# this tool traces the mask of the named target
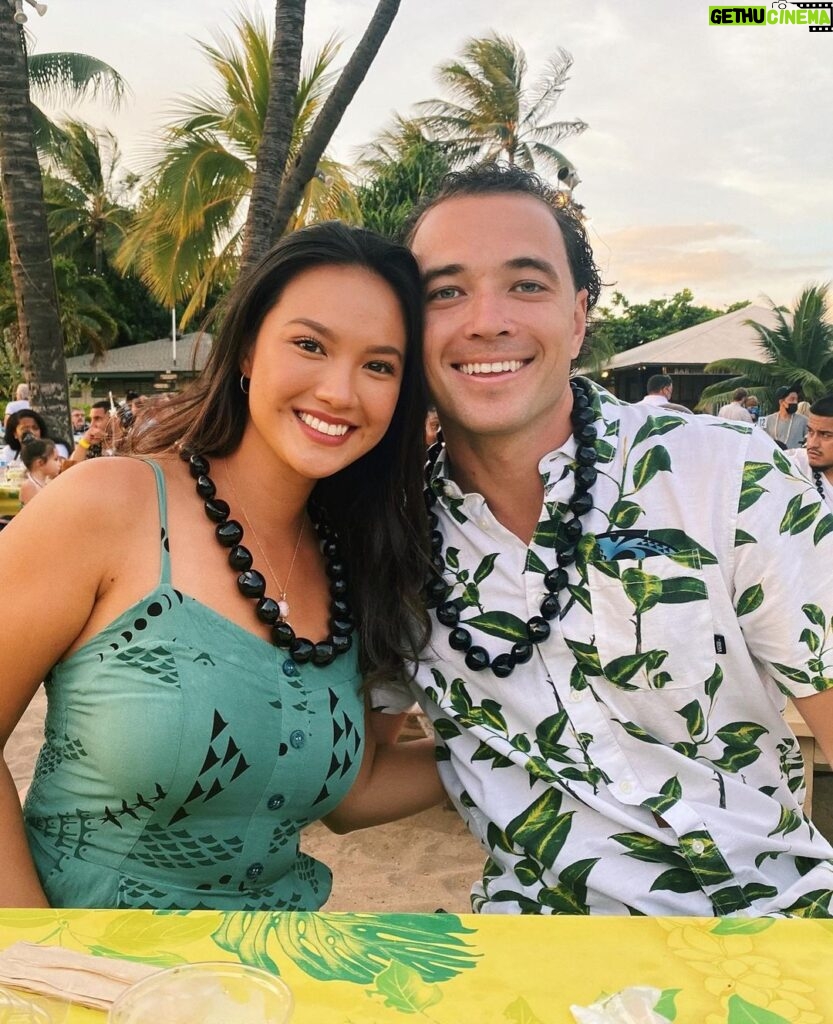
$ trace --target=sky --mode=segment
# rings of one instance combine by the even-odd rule
[[[833,130],[833,33],[811,33],[806,25],[710,26],[706,0],[481,0],[402,0],[400,11],[372,67],[332,142],[330,154],[349,163],[398,114],[410,116],[419,101],[443,95],[434,75],[435,66],[456,56],[467,39],[494,31],[511,37],[525,50],[533,86],[558,48],[567,49],[575,64],[555,112],[557,119],[587,121],[587,131],[558,145],[575,165],[582,181],[573,195],[584,207],[594,251],[607,285],[600,304],[609,303],[616,289],[634,303],[667,297],[688,286],[697,301],[720,308],[737,300],[791,304],[805,285],[833,279]],[[27,5],[36,52],[71,50],[90,53],[112,64],[130,84],[132,94],[118,113],[93,103],[73,112],[96,126],[107,126],[118,138],[127,168],[139,171],[176,96],[212,89],[210,70],[196,43],[230,30],[239,4],[217,0],[51,0],[42,19]],[[374,9],[375,0],[307,0],[305,51],[314,52],[334,31],[344,38],[343,61],[358,41]],[[269,24],[274,21],[274,0],[248,0],[245,10],[262,10]]]

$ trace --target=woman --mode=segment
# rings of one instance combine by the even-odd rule
[[[63,474],[0,538],[0,555],[11,578],[50,579],[65,589],[44,617],[41,587],[31,587],[4,620],[5,638],[0,644],[0,736],[3,743],[47,672],[46,740],[25,805],[25,830],[7,771],[3,772],[0,903],[180,908],[317,909],[329,896],[330,871],[297,850],[300,827],[324,815],[339,832],[412,813],[441,799],[430,742],[376,748],[369,733],[365,755],[361,677],[399,671],[422,642],[425,628],[419,593],[425,563],[420,479],[425,402],[421,371],[421,295],[416,265],[407,251],[365,231],[329,223],[284,238],[230,293],[205,371],[192,389],[168,407],[165,419],[138,435],[137,450],[153,459],[98,459]],[[38,644],[15,643],[38,621]]]
[[[20,458],[21,446],[28,434],[34,439],[49,439],[54,441],[59,456],[63,459],[68,458],[68,450],[66,445],[58,439],[51,437],[46,422],[40,414],[29,408],[13,413],[8,419],[5,430],[5,446],[0,452],[0,464],[22,464]]]

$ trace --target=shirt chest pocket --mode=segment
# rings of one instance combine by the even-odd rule
[[[662,554],[636,560],[621,560],[591,564],[588,573],[595,641],[603,674],[613,685],[625,690],[676,689],[704,684],[715,668],[714,626],[705,578],[696,551],[685,552],[685,565]]]

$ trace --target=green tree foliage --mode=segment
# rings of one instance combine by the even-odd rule
[[[449,144],[449,157],[456,164],[503,159],[531,170],[538,168],[552,172],[572,187],[578,181],[573,164],[554,146],[562,139],[582,133],[588,126],[583,120],[553,121],[552,112],[569,78],[573,58],[563,49],[557,50],[539,81],[530,88],[527,82],[528,66],[524,50],[510,38],[494,33],[485,37],[468,39],[458,59],[439,65],[436,76],[451,98],[427,100],[419,105],[424,126],[436,138]]]
[[[668,335],[744,307],[748,302],[744,301],[736,303],[723,310],[694,304],[693,293],[686,287],[669,298],[653,299],[645,303],[632,303],[619,291],[614,292],[610,305],[598,308],[596,312],[596,323],[593,329],[594,343],[608,347],[613,355],[628,350],[636,346]]]
[[[134,269],[157,299],[168,307],[186,305],[179,321],[184,324],[204,308],[213,289],[227,285],[237,273],[242,246],[243,208],[252,186],[256,157],[269,101],[271,35],[261,14],[236,16],[234,35],[217,34],[216,44],[199,44],[214,73],[215,90],[180,98],[174,119],[163,129],[160,155],[147,174],[150,181],[136,218],[115,262],[121,270]],[[307,221],[337,217],[355,221],[359,215],[345,169],[334,161],[322,159],[291,227]],[[295,156],[334,80],[331,67],[339,48],[335,40],[330,40],[303,71],[297,94],[290,160]]]
[[[426,193],[431,195],[450,168],[444,145],[426,138],[417,122],[397,119],[394,127],[382,135],[370,148],[363,161],[366,176],[356,193],[363,225],[391,238],[398,238],[403,224],[414,206]]]
[[[706,365],[706,372],[735,374],[732,378],[704,388],[699,407],[707,408],[730,400],[731,392],[738,387],[745,387],[756,392],[771,408],[775,405],[774,391],[782,385],[794,386],[809,403],[833,392],[833,325],[830,321],[829,284],[810,284],[802,291],[792,311],[770,302],[776,321],[775,327],[769,327],[752,320],[745,321],[756,331],[767,357],[765,361],[724,359]]]

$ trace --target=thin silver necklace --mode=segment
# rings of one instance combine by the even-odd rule
[[[286,579],[286,584],[282,585],[278,579],[267,554],[260,542],[255,529],[246,512],[245,508],[240,499],[226,463],[224,461],[223,468],[236,502],[263,558],[275,582],[279,592],[278,606],[280,610],[280,617],[283,622],[288,621],[290,609],[287,599],[287,591],[291,578],[306,523],[306,515],[303,516],[301,524]]]

